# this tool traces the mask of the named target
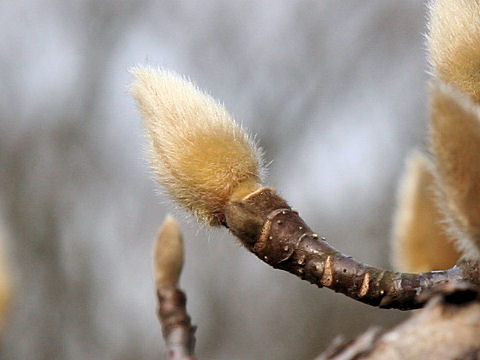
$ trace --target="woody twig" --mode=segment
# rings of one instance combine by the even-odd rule
[[[286,202],[270,188],[262,188],[242,199],[230,202],[226,206],[224,223],[236,237],[240,239],[247,249],[264,261],[275,268],[289,272],[320,287],[325,287],[344,294],[356,300],[374,306],[407,310],[422,307],[429,299],[427,295],[437,285],[453,282],[469,282],[480,286],[480,264],[472,260],[462,260],[453,268],[441,271],[434,271],[417,274],[394,272],[369,266],[341,253],[328,244],[326,239],[316,234]]]

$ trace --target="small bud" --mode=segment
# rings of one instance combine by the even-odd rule
[[[178,223],[172,216],[167,216],[159,231],[153,250],[153,264],[155,281],[157,289],[176,285],[178,281],[183,265],[184,258],[183,251],[183,241]]]
[[[260,150],[244,130],[234,122],[223,106],[200,90],[189,81],[171,72],[146,68],[133,68],[132,73],[136,78],[131,88],[131,92],[143,117],[147,136],[150,144],[150,162],[159,182],[163,185],[170,196],[179,204],[190,211],[200,220],[210,225],[220,225],[219,214],[223,214],[225,204],[233,197],[245,196],[258,188],[262,173],[262,159]]]
[[[432,70],[433,74],[449,84],[453,85],[472,97],[476,102],[480,102],[480,2],[472,0],[438,0],[430,2],[430,17],[428,27],[428,43]]]

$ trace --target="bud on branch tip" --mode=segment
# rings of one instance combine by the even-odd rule
[[[200,90],[191,82],[173,72],[145,67],[135,67],[130,72],[136,77],[131,88],[131,92],[143,117],[146,133],[150,146],[150,163],[158,180],[174,200],[195,215],[199,220],[211,225],[220,225],[225,204],[230,200],[247,194],[257,189],[262,177],[262,153],[251,138],[231,117],[222,105]]]
[[[167,216],[159,231],[153,250],[153,264],[156,287],[159,289],[177,285],[178,281],[183,265],[184,258],[183,249],[183,242],[182,237],[178,223],[172,216]]]

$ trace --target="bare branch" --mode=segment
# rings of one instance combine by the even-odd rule
[[[194,354],[195,338],[194,334],[197,327],[191,325],[191,321],[186,309],[186,297],[183,291],[176,287],[168,287],[157,290],[158,304],[158,314],[162,327],[163,335],[166,343],[167,353],[166,360],[192,360],[196,359]]]
[[[418,274],[400,273],[376,268],[359,262],[341,253],[329,245],[326,240],[314,233],[288,204],[270,188],[262,188],[242,199],[229,202],[225,209],[225,226],[252,252],[262,260],[275,268],[287,271],[320,287],[327,287],[369,305],[404,310],[419,308],[423,306],[428,299],[425,294],[439,284],[458,281],[467,281],[480,286],[480,272],[478,262],[464,260],[450,270],[425,272]]]

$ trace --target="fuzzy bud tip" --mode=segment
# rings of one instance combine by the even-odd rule
[[[200,90],[190,81],[172,72],[144,67],[136,67],[130,71],[135,77],[131,92],[143,117],[147,136],[150,146],[150,162],[159,182],[176,202],[191,212],[201,221],[211,225],[220,225],[221,215],[227,202],[240,193],[248,193],[258,189],[262,175],[262,153],[252,139],[231,117],[222,105]]]
[[[153,263],[155,282],[157,289],[173,286],[177,285],[180,276],[184,261],[183,242],[178,222],[171,216],[167,216],[159,231],[153,250]]]

